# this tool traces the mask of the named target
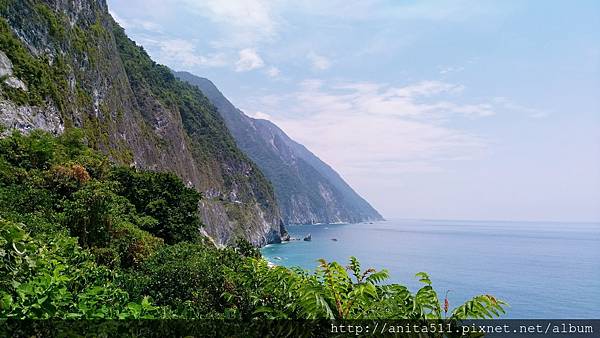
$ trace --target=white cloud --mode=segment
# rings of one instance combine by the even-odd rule
[[[379,9],[379,13],[382,18],[389,18],[397,20],[419,20],[437,22],[463,22],[475,18],[488,18],[502,15],[511,9],[512,4],[508,3],[478,2],[476,6],[472,0],[453,0],[451,1],[422,1],[404,2],[398,1],[392,6]],[[376,11],[378,6],[373,6]]]
[[[334,20],[344,19],[357,22],[375,19],[380,20],[410,20],[447,21],[460,22],[474,17],[478,17],[501,14],[507,5],[500,6],[496,3],[479,2],[476,7],[471,0],[433,1],[398,1],[388,2],[380,0],[364,0],[360,1],[332,0],[325,1],[319,0],[302,0],[284,3],[298,13],[308,13],[312,15],[324,17]]]
[[[274,78],[278,77],[281,73],[279,69],[277,67],[271,66],[271,68],[270,66],[266,72],[268,76]]]
[[[449,102],[442,102],[436,105],[438,109],[453,112],[462,114],[466,116],[484,117],[489,116],[495,115],[494,106],[488,103],[476,104],[463,104],[461,105]]]
[[[496,105],[504,109],[526,115],[532,118],[544,118],[548,116],[548,112],[537,109],[524,106],[513,101],[505,97],[496,97],[492,100]]]
[[[166,64],[179,64],[186,67],[200,66],[215,67],[221,67],[227,65],[227,58],[222,54],[202,55],[196,51],[195,44],[190,41],[182,39],[170,39],[156,40],[146,38],[141,41],[142,44],[149,47],[157,48],[159,61]]]
[[[439,67],[439,73],[442,75],[446,75],[454,73],[459,73],[465,70],[465,68],[461,66],[448,66],[444,67]]]
[[[116,13],[113,11],[109,9],[109,13],[113,18],[121,27],[126,29],[130,26],[129,22],[121,17]]]
[[[260,68],[264,66],[264,62],[263,60],[254,49],[248,48],[239,51],[239,58],[235,66],[235,72],[244,72]]]
[[[325,70],[331,67],[331,61],[327,58],[323,56],[317,54],[313,52],[310,52],[307,56],[313,68],[319,70]]]
[[[220,26],[224,36],[215,43],[218,45],[237,46],[246,45],[253,45],[259,42],[273,38],[276,34],[276,29],[279,21],[276,15],[273,7],[276,2],[268,0],[205,0],[201,1],[193,0],[181,0],[197,13],[207,18]]]
[[[120,16],[116,12],[109,10],[110,14],[119,25],[123,28],[127,30],[135,29],[144,30],[144,31],[157,33],[162,32],[162,27],[158,24],[154,22],[146,20],[134,19],[126,19]]]
[[[272,118],[272,116],[268,114],[264,113],[260,111],[256,111],[258,112],[243,112],[247,115],[251,117],[256,119],[260,119],[271,120]]]
[[[436,95],[444,93],[456,93],[464,91],[464,86],[460,85],[454,84],[438,81],[423,81],[402,87],[396,88],[390,88],[385,95],[390,96],[395,96],[410,98],[423,97],[427,97]]]
[[[493,106],[487,103],[473,104],[463,104],[447,100],[446,96],[459,95],[464,90],[464,86],[434,81],[424,81],[400,87],[377,83],[357,82],[330,84],[314,79],[301,82],[297,91],[283,96],[267,96],[255,104],[271,114],[262,117],[274,121],[294,138],[312,150],[344,174],[351,176],[378,175],[395,175],[409,171],[441,171],[439,162],[469,159],[480,155],[486,148],[487,142],[476,135],[447,126],[446,122],[451,118],[472,117],[486,117],[494,114]]]
[[[162,32],[162,27],[158,24],[150,21],[138,20],[134,20],[133,22],[134,26],[138,27],[146,31],[153,32]]]
[[[316,79],[307,79],[299,83],[299,86],[305,91],[315,91],[321,88],[324,84],[322,80]]]

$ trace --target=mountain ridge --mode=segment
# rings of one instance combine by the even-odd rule
[[[291,139],[283,130],[270,121],[249,117],[231,103],[210,80],[196,76],[188,72],[174,72],[180,79],[198,87],[217,108],[240,149],[256,163],[273,185],[282,216],[285,224],[346,223],[383,220],[382,216],[363,198],[351,188],[333,168],[321,160],[304,146]]]

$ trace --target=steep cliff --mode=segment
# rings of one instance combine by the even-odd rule
[[[177,72],[178,77],[198,87],[218,109],[239,146],[261,169],[273,185],[283,218],[286,223],[306,224],[315,223],[356,222],[381,220],[382,216],[366,201],[361,197],[328,165],[301,145],[291,139],[279,128],[269,121],[250,118],[228,101],[212,82],[185,72]]]
[[[198,89],[176,79],[168,68],[152,61],[143,49],[130,40],[109,14],[105,0],[0,0],[0,122],[5,128],[27,131],[38,127],[58,134],[67,128],[78,127],[83,129],[90,145],[106,153],[115,162],[152,170],[173,172],[204,195],[199,209],[205,225],[204,230],[220,243],[228,243],[242,236],[257,245],[279,241],[283,227],[273,191],[269,183],[252,161],[239,150],[216,109]]]

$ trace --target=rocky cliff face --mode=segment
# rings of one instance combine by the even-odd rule
[[[65,128],[77,127],[82,128],[90,145],[105,152],[115,162],[144,169],[175,172],[186,182],[203,193],[204,198],[199,208],[205,223],[204,230],[220,243],[229,243],[242,236],[258,246],[279,241],[283,228],[272,188],[259,169],[239,150],[216,109],[199,90],[176,79],[168,68],[154,63],[143,49],[130,40],[109,14],[105,0],[0,0],[0,123],[6,128],[27,131],[38,128],[60,134]]]
[[[347,222],[354,223],[365,221],[382,220],[382,216],[350,187],[334,170],[305,148],[291,139],[279,128],[269,121],[250,118],[233,106],[209,80],[183,72],[177,72],[178,77],[198,87],[218,109],[240,148],[257,164],[267,177],[272,182],[284,221],[289,224],[305,224]]]

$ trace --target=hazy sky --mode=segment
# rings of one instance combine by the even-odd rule
[[[233,103],[250,115],[271,120],[333,167],[386,217],[518,220],[563,220],[600,221],[600,1],[575,1],[425,1],[331,0],[325,1],[229,0],[109,0],[110,10],[132,38],[145,47],[154,59],[177,70],[185,70],[212,80]]]

